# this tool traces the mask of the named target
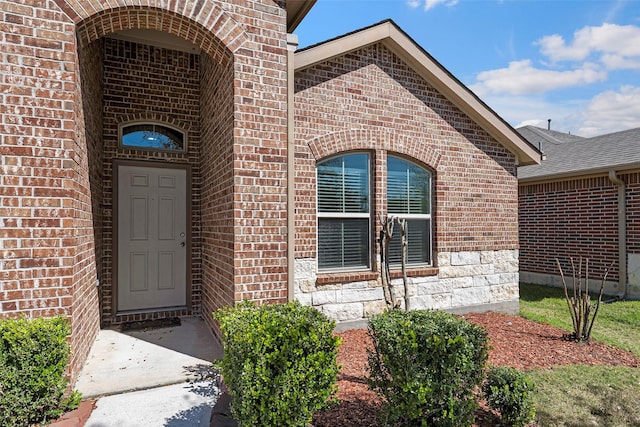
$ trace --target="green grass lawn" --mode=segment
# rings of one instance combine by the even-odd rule
[[[538,426],[564,426],[568,427],[589,426],[633,426],[640,427],[640,411],[637,406],[640,401],[640,368],[632,368],[601,366],[590,367],[572,365],[528,372],[537,386],[536,399],[537,414],[536,421]],[[601,341],[632,352],[640,357],[640,301],[625,301],[601,305],[591,336],[593,340]],[[523,317],[536,321],[550,324],[572,332],[571,319],[562,289],[543,286],[520,284],[520,313]]]
[[[587,426],[640,426],[640,411],[637,406],[640,399],[640,368],[632,368],[600,366],[581,366],[572,365],[543,370],[528,371],[529,375],[537,387],[535,397],[537,425],[541,427],[554,426],[580,427]]]
[[[598,341],[604,342],[631,352],[640,357],[640,301],[618,301],[601,305],[592,330],[591,338]],[[572,325],[568,307],[564,297],[563,289],[537,285],[521,284],[520,289],[520,315],[528,319],[553,325],[571,332]],[[595,302],[597,296],[593,295],[591,299]],[[603,302],[611,297],[603,296]]]

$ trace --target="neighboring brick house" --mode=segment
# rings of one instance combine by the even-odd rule
[[[294,54],[297,39],[290,33],[315,2],[260,0],[145,1],[12,0],[0,2],[0,36],[2,41],[0,106],[0,276],[0,317],[66,315],[72,324],[72,377],[76,376],[100,327],[147,319],[200,315],[215,329],[210,312],[242,300],[279,303],[296,298],[317,307],[338,320],[354,320],[381,310],[382,295],[377,277],[376,216],[387,211],[410,219],[411,306],[456,309],[517,309],[518,262],[516,165],[539,162],[538,152],[390,21]],[[359,211],[338,212],[336,179],[355,179]],[[387,187],[397,189],[388,207],[385,192]],[[325,195],[316,197],[317,180]]]
[[[572,285],[569,257],[573,257],[577,264],[579,257],[588,258],[592,289],[598,289],[606,267],[613,263],[607,278],[605,291],[609,294],[631,299],[640,299],[640,128],[589,138],[584,138],[555,131],[528,126],[517,130],[528,140],[543,151],[545,158],[539,165],[524,166],[519,168],[520,268],[521,281],[533,283],[563,286],[555,258],[561,260],[568,286]]]

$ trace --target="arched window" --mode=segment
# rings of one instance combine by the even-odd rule
[[[387,207],[388,215],[401,219],[407,219],[407,264],[431,264],[431,173],[412,163],[397,157],[387,156]],[[397,225],[394,236],[390,243],[389,259],[392,264],[401,264],[401,258],[400,231]]]
[[[373,227],[372,218],[377,217],[372,210],[372,202],[376,191],[380,191],[382,187],[372,188],[371,156],[367,153],[347,153],[317,163],[317,233],[318,267],[321,272],[348,270],[362,270],[371,268],[371,247]],[[413,163],[398,157],[387,156],[386,185],[387,216],[407,220],[407,265],[416,266],[431,265],[432,228],[431,218],[432,181],[430,172]],[[401,241],[399,227],[397,224],[389,249],[389,262],[397,266],[401,264]]]
[[[126,148],[132,148],[153,150],[174,151],[186,151],[186,142],[185,133],[178,129],[163,124],[153,123],[137,123],[133,123],[121,125],[120,130],[120,146]]]
[[[370,216],[370,162],[368,153],[355,153],[336,157],[317,163],[318,237],[318,264],[319,270],[361,269],[370,267]]]

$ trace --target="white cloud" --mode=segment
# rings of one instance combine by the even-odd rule
[[[577,61],[585,59],[589,54],[590,51],[588,47],[575,45],[567,46],[563,37],[555,33],[554,35],[546,36],[534,43],[541,46],[541,53],[554,61],[567,60],[572,60]]]
[[[512,96],[496,95],[484,98],[485,102],[504,119],[516,128],[523,126],[530,125],[546,128],[548,123],[547,120],[552,119],[552,129],[564,132],[573,132],[580,127],[581,121],[578,120],[581,106],[580,102],[568,103],[559,103],[551,102],[538,95],[528,96]]]
[[[612,54],[604,54],[601,59],[602,62],[608,70],[612,70],[635,69],[640,70],[640,57],[633,59],[625,57],[620,55]]]
[[[447,7],[451,7],[458,4],[459,0],[411,0],[407,0],[407,5],[412,8],[417,8],[424,1],[424,10],[427,11],[441,4]]]
[[[605,24],[597,27],[585,27],[575,32],[571,43],[567,44],[563,37],[557,34],[543,37],[534,43],[540,46],[540,52],[554,62],[565,61],[583,61],[593,54],[601,54],[603,59],[611,56],[620,58],[619,62],[626,62],[631,58],[636,57],[640,58],[640,27],[632,25]]]
[[[480,96],[490,93],[505,93],[515,95],[542,93],[547,91],[598,82],[607,79],[607,74],[594,64],[586,63],[577,69],[564,71],[538,69],[531,65],[531,60],[511,61],[508,68],[490,70],[482,72],[477,75],[477,83],[470,87]]]
[[[640,87],[627,85],[621,87],[619,91],[606,91],[597,95],[591,100],[584,113],[583,122],[580,132],[584,133],[586,136],[599,135],[622,130],[640,127]]]
[[[490,95],[482,99],[497,113],[516,128],[528,125],[547,128],[548,119],[552,119],[551,129],[586,137],[591,137],[628,129],[640,127],[640,87],[632,86],[623,86],[619,90],[602,92],[587,100],[568,99],[563,102],[551,101],[540,95],[512,96],[506,95]]]

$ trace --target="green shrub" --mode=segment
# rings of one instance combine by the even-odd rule
[[[522,372],[510,367],[491,367],[488,372],[486,379],[483,385],[483,392],[491,408],[500,412],[503,422],[516,427],[522,427],[534,419],[535,413],[535,409],[533,399],[534,385],[530,378]]]
[[[0,426],[18,426],[22,427],[32,424],[45,422],[59,417],[63,412],[77,407],[80,400],[80,394],[75,392],[68,396],[64,394],[68,383],[65,373],[69,355],[69,346],[66,339],[70,332],[70,327],[66,320],[60,317],[46,319],[41,318],[32,320],[20,319],[0,320]]]
[[[473,393],[475,387],[481,384],[488,355],[487,334],[484,329],[452,315],[436,311],[414,311],[390,310],[369,320],[369,333],[373,342],[373,350],[368,351],[369,387],[381,397],[385,403],[382,416],[382,423],[392,426],[439,426],[458,427],[472,424],[474,417],[474,412],[477,406]]]
[[[308,426],[315,412],[325,407],[336,390],[336,380],[339,369],[336,358],[340,339],[332,334],[335,323],[314,308],[301,306],[298,302],[284,305],[263,305],[258,307],[248,301],[234,307],[217,311],[214,316],[220,323],[223,334],[224,357],[219,364],[231,397],[231,413],[240,426],[282,427],[289,426]]]

